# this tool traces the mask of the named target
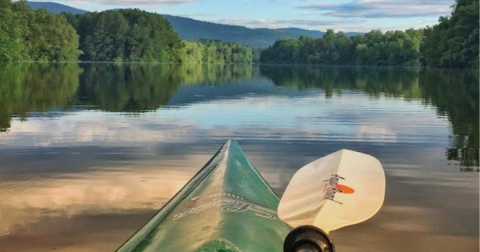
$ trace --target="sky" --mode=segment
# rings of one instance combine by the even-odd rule
[[[91,11],[100,11],[115,8],[138,8],[153,12],[188,17],[195,19],[217,23],[241,25],[253,28],[277,28],[296,27],[324,31],[331,28],[337,31],[352,31],[365,32],[373,29],[388,30],[404,30],[410,28],[418,28],[437,23],[439,16],[444,16],[450,14],[454,0],[52,0],[60,3]]]

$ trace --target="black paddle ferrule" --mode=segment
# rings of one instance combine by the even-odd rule
[[[335,251],[333,243],[329,237],[325,232],[318,228],[313,226],[301,226],[292,230],[287,236],[284,243],[284,252],[333,252]]]

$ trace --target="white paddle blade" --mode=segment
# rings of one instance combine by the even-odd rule
[[[278,209],[278,216],[286,223],[294,227],[306,225],[313,225],[327,232],[365,221],[375,215],[380,209],[384,202],[386,184],[384,171],[380,162],[372,156],[348,150],[340,150],[315,161],[301,168],[292,178],[280,202]]]

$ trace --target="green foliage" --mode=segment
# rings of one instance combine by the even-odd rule
[[[280,40],[266,50],[262,51],[260,61],[264,63],[274,63],[332,65],[376,65],[380,66],[391,65],[418,65],[420,48],[423,34],[420,30],[410,29],[406,31],[389,31],[384,34],[381,31],[375,30],[365,34],[350,37],[341,32],[336,33],[332,30],[328,30],[324,37],[317,39],[313,39],[301,36],[298,40]]]
[[[78,49],[78,36],[76,32],[64,17],[43,10],[34,11],[27,6],[26,2],[22,1],[13,4],[7,0],[1,0],[0,19],[0,57],[0,61],[17,61],[22,60],[45,61],[75,61],[81,53]]]
[[[280,40],[261,53],[260,61],[264,63],[335,65],[399,66],[416,66],[420,65],[438,67],[478,67],[479,59],[479,0],[458,0],[450,17],[440,17],[438,25],[419,30],[411,29],[404,31],[388,31],[384,33],[378,30],[374,30],[362,35],[349,37],[341,32],[335,33],[330,29],[322,38],[314,39],[301,37],[297,40]]]
[[[208,41],[202,40],[198,42],[190,41],[184,41],[184,47],[182,57],[182,63],[207,64],[251,64],[254,59],[254,49],[243,45],[218,41]]]
[[[479,57],[479,0],[458,0],[450,17],[440,17],[439,24],[425,29],[425,38],[422,50],[424,55],[423,60],[424,65],[438,67],[478,67]]]
[[[182,54],[182,43],[167,21],[160,15],[147,12],[136,9],[132,10],[114,10],[97,13],[88,13],[81,15],[63,14],[66,18],[76,29],[81,38],[80,43],[80,48],[84,53],[80,59],[87,61],[133,61],[137,62],[141,61],[156,62],[180,62]]]
[[[0,0],[0,61],[13,61],[20,60],[24,59],[26,53],[25,52],[24,38],[26,29],[26,25],[20,20],[17,13],[12,10],[10,0]]]
[[[388,31],[384,33],[376,29],[363,35],[349,36],[342,32],[327,31],[322,38],[315,39],[301,35],[298,39],[291,39],[291,36],[284,36],[268,48],[262,51],[238,44],[223,42],[217,40],[181,41],[168,21],[160,15],[135,9],[115,10],[74,15],[68,13],[54,14],[42,9],[34,11],[23,1],[13,3],[9,0],[0,0],[0,61],[75,61],[79,58],[85,61],[111,61],[154,62],[216,64],[249,64],[253,62],[291,64],[344,65],[393,66],[416,66],[421,65],[439,67],[478,67],[479,59],[479,0],[458,0],[450,17],[440,17],[438,25],[419,30],[411,29],[404,31]],[[191,30],[189,34],[195,37],[196,32],[217,32],[219,36],[241,28],[199,22],[204,29]],[[166,16],[178,28],[187,25],[198,26],[193,20]],[[262,39],[261,34],[271,34],[269,29],[255,29],[255,39]],[[276,31],[300,35],[305,31],[291,28]],[[311,32],[315,37],[320,34]]]

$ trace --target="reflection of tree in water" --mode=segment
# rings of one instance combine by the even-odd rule
[[[316,88],[325,90],[327,98],[336,93],[341,94],[342,90],[358,90],[377,97],[382,94],[386,96],[401,97],[408,99],[421,99],[426,103],[436,106],[439,114],[448,116],[453,128],[453,135],[451,145],[446,154],[448,159],[459,161],[463,170],[471,170],[479,165],[479,105],[478,72],[466,70],[431,70],[383,68],[361,68],[297,67],[284,67],[262,66],[260,70],[262,74],[269,78],[278,86],[294,87],[300,89]]]
[[[416,95],[419,95],[418,82],[418,78],[415,79],[418,74],[418,70],[412,69],[404,69],[398,72],[388,68],[373,68],[325,67],[310,67],[306,66],[296,67],[287,67],[261,66],[261,73],[269,78],[278,86],[289,86],[297,88],[301,90],[303,89],[316,88],[325,90],[326,97],[330,97],[335,93],[341,94],[342,90],[359,90],[375,96],[382,94],[389,96],[412,98]]]
[[[13,116],[18,116],[25,121],[29,112],[42,112],[50,110],[66,108],[69,102],[76,94],[78,87],[78,77],[82,70],[75,64],[9,64],[7,65],[0,65],[0,131],[6,131],[10,126],[10,121]]]
[[[469,167],[479,167],[479,101],[478,72],[470,71],[436,70],[429,70],[420,75],[420,83],[422,83],[423,97],[427,102],[434,104],[442,115],[447,115],[452,124],[453,132],[451,147],[447,152],[448,159],[459,161],[461,166],[468,167],[465,170],[471,170]]]
[[[204,84],[213,85],[244,80],[258,75],[257,68],[250,66],[228,65],[172,65],[150,64],[85,64],[80,67],[76,64],[10,64],[0,66],[0,131],[6,131],[10,126],[11,117],[17,116],[25,120],[30,112],[40,112],[57,109],[65,109],[69,106],[81,104],[108,111],[135,112],[154,110],[168,103],[181,84]],[[276,85],[305,89],[311,88],[324,89],[327,97],[331,97],[335,93],[340,95],[343,90],[357,90],[377,97],[381,95],[423,100],[436,106],[439,114],[448,116],[452,124],[453,132],[451,146],[447,152],[448,159],[459,161],[462,167],[479,167],[479,127],[478,76],[476,72],[455,70],[421,70],[415,69],[324,67],[319,68],[309,67],[283,67],[261,66],[260,70],[261,74],[272,80]]]
[[[181,84],[207,84],[212,85],[242,80],[253,77],[254,71],[252,66],[232,65],[173,65],[151,64],[84,64],[80,65],[74,64],[11,64],[7,65],[0,65],[0,131],[6,131],[10,126],[12,116],[19,116],[22,120],[26,119],[29,112],[41,112],[56,109],[61,109],[80,104],[107,111],[126,112],[138,112],[154,110],[166,104]]]
[[[122,64],[118,65],[110,64],[89,64],[84,66],[84,72],[80,78],[80,85],[79,98],[81,103],[91,105],[97,108],[108,111],[129,112],[135,112],[153,110],[167,103],[172,95],[177,89],[180,83],[181,77],[176,73],[176,69],[174,65],[166,65],[150,64],[146,65],[140,64]]]
[[[234,82],[252,78],[256,74],[255,70],[259,70],[249,65],[221,64],[206,64],[202,65],[194,64],[187,64],[181,65],[178,69],[179,73],[182,77],[182,83],[187,84],[208,84],[213,85],[218,84],[222,84],[230,82]]]
[[[81,76],[79,97],[81,97],[81,102],[107,111],[128,112],[138,112],[154,110],[167,104],[172,96],[181,84],[212,84],[224,83],[252,77],[253,71],[251,66],[227,65],[172,65],[150,64],[89,64],[84,66],[84,72]]]

